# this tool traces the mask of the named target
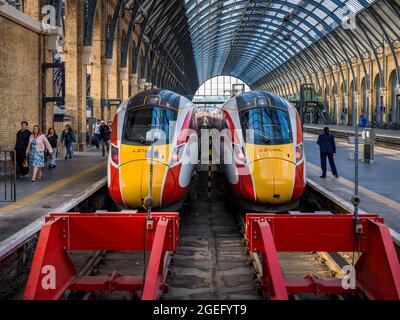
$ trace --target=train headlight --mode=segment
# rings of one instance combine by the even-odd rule
[[[233,145],[234,155],[235,159],[234,159],[237,165],[244,165],[246,162],[246,158],[243,147],[239,145],[235,144]]]
[[[119,155],[118,148],[112,144],[111,145],[111,158],[112,162],[116,165],[119,165]]]
[[[182,144],[174,148],[172,155],[171,164],[171,166],[174,166],[180,163],[182,159],[184,150],[185,150],[185,145],[187,144]]]
[[[296,146],[296,163],[300,162],[303,158],[303,152],[304,152],[303,148],[303,144],[301,144]]]

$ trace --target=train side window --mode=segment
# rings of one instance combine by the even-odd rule
[[[151,145],[152,141],[146,141],[147,132],[153,129],[161,130],[164,136],[162,141],[159,142],[168,144],[170,136],[170,122],[176,121],[177,112],[171,109],[160,107],[146,107],[144,108],[137,108],[128,110],[123,135],[126,142],[135,144],[146,145]]]

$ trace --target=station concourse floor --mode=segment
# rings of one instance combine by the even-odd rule
[[[361,198],[360,209],[367,213],[378,214],[384,218],[385,224],[400,234],[400,151],[383,148],[375,146],[375,157],[374,162],[370,164],[359,161],[359,194]],[[320,178],[322,172],[320,168],[320,157],[319,148],[316,142],[317,135],[305,133],[304,137],[305,153],[307,164],[306,170],[307,178],[312,180],[333,193],[337,196],[349,202],[354,192],[354,183],[355,161],[349,159],[349,153],[354,152],[354,145],[350,145],[345,140],[335,139],[336,151],[335,161],[339,176],[337,180],[331,173],[329,163],[327,160],[327,175],[326,179]]]
[[[101,151],[97,151],[95,147],[90,147],[87,151],[81,152],[75,152],[72,159],[64,160],[63,158],[57,159],[57,168],[50,170],[46,165],[43,171],[43,179],[36,182],[31,182],[31,171],[29,178],[17,178],[16,188],[17,190],[17,201],[14,203],[0,203],[0,242],[6,239],[26,226],[38,218],[46,215],[65,202],[81,193],[94,183],[98,181],[106,176],[106,157],[101,157]]]

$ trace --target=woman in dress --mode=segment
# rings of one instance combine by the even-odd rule
[[[38,125],[33,126],[33,131],[29,139],[29,142],[26,151],[26,156],[29,156],[29,162],[31,167],[33,167],[33,172],[31,181],[34,182],[36,181],[36,176],[38,175],[37,179],[41,179],[43,175],[42,169],[40,169],[44,167],[45,160],[44,154],[46,150],[51,154],[54,152],[46,136],[42,134],[40,129]]]
[[[53,153],[51,154],[49,167],[50,169],[55,168],[57,168],[56,167],[57,147],[59,142],[58,141],[58,136],[54,128],[49,128],[47,136],[46,136],[53,150]]]

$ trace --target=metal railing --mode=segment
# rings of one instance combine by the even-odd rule
[[[16,162],[15,151],[5,150],[0,149],[0,202],[16,202]]]

